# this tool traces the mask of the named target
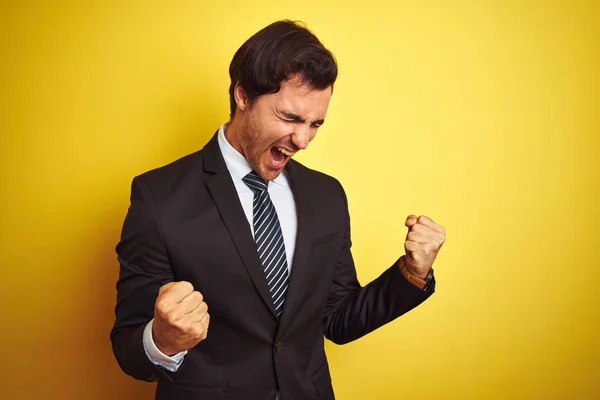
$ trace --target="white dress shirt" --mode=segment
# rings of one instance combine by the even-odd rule
[[[285,170],[276,178],[268,183],[268,192],[278,214],[283,235],[286,252],[288,268],[290,272],[295,249],[297,230],[297,218],[295,201]],[[230,174],[246,217],[251,228],[252,233],[254,237],[253,218],[253,203],[254,193],[241,179],[252,170],[245,157],[232,147],[225,137],[225,131],[228,123],[224,123],[218,131],[218,144],[228,170]],[[153,363],[161,366],[171,371],[176,371],[182,362],[187,350],[168,357],[156,347],[152,337],[153,318],[146,326],[143,333],[143,343],[146,354]]]

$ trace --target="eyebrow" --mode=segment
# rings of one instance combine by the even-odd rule
[[[280,114],[286,118],[292,120],[296,122],[304,123],[307,122],[303,118],[296,114],[289,112],[284,111],[280,111]],[[311,123],[321,125],[324,123],[324,119],[319,119],[314,121]]]

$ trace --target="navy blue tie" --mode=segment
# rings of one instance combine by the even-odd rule
[[[281,315],[288,285],[288,267],[285,246],[281,228],[277,213],[268,193],[268,182],[259,177],[255,172],[251,171],[243,179],[244,183],[254,192],[253,207],[253,218],[254,236],[257,247],[257,251],[264,270],[267,283],[273,302],[277,316]]]

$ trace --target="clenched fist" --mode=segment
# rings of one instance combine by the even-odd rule
[[[153,339],[158,349],[165,354],[170,356],[182,351],[188,350],[207,337],[209,322],[208,306],[203,300],[202,294],[194,289],[191,283],[184,281],[167,283],[161,287],[155,304],[154,315],[154,320],[152,328]]]
[[[406,220],[405,224],[409,229],[404,246],[406,251],[405,264],[410,273],[422,279],[426,278],[428,273],[431,268],[439,250],[445,241],[445,229],[426,216],[422,216],[409,215]]]

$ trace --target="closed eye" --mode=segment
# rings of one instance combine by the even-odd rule
[[[286,122],[295,123],[293,122],[300,123],[305,123],[307,122],[298,115],[289,112],[283,111],[278,111],[277,113],[279,118],[284,121]],[[309,125],[313,128],[318,128],[324,123],[324,119],[318,119],[320,120],[316,120]]]

